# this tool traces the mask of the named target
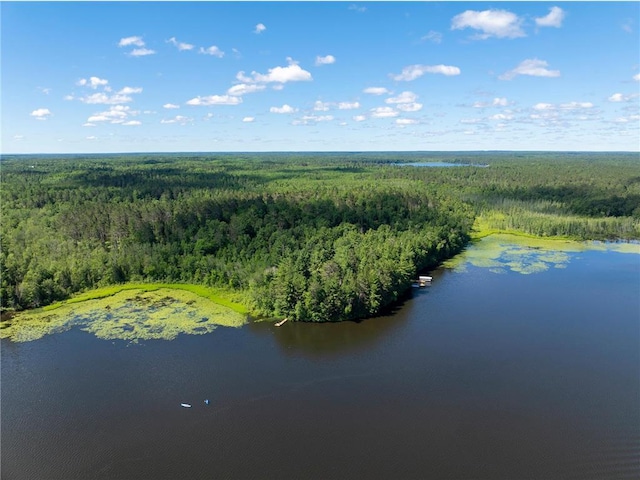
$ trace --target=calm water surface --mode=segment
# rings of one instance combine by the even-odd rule
[[[132,344],[102,340],[77,329],[21,344],[2,340],[2,479],[400,479],[568,479],[640,478],[640,255],[588,251],[572,254],[563,267],[532,274],[468,266],[465,271],[442,269],[435,272],[432,287],[417,290],[394,314],[364,322],[320,325],[253,323],[239,329],[219,328],[211,334]],[[180,408],[180,402],[193,403],[193,408]]]

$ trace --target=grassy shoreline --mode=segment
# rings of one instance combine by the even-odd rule
[[[246,305],[241,301],[239,293],[221,289],[192,284],[160,283],[125,283],[96,289],[85,292],[65,300],[42,307],[42,311],[52,311],[65,305],[109,297],[126,290],[141,290],[145,292],[155,291],[159,289],[169,289],[184,290],[195,294],[219,305],[229,308],[237,313],[244,314],[249,314],[250,312]]]

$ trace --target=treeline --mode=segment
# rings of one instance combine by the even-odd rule
[[[139,155],[116,157],[84,156],[2,157],[0,299],[3,310],[38,307],[94,287],[132,281],[181,282],[227,287],[242,292],[250,308],[258,314],[311,321],[355,319],[375,315],[398,299],[418,273],[463,249],[475,224],[484,228],[513,229],[541,235],[567,235],[578,238],[640,238],[638,158],[631,155],[549,156],[534,154],[449,154],[334,153],[320,154]],[[486,167],[415,168],[397,165],[405,162],[444,161],[490,166]]]

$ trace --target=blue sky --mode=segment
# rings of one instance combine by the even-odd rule
[[[182,151],[541,150],[639,151],[640,145],[640,4],[636,2],[325,2],[1,2],[2,153],[49,153]]]

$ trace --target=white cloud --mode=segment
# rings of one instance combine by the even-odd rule
[[[305,125],[314,124],[320,122],[332,121],[335,118],[331,115],[304,115],[301,119],[297,119],[292,122],[293,125]]]
[[[254,122],[255,118],[256,117],[252,117],[248,116],[242,119],[243,122],[248,123]]]
[[[401,125],[413,125],[419,123],[417,120],[413,119],[410,119],[402,118],[400,119],[396,119],[396,124]]]
[[[255,26],[254,33],[259,34],[265,31],[266,30],[266,26],[264,24],[260,23],[259,23]]]
[[[179,51],[186,51],[194,49],[194,45],[182,42],[178,42],[175,37],[173,37],[169,39],[168,38],[167,42],[172,44],[177,47]]]
[[[143,56],[152,55],[156,53],[155,51],[150,49],[144,48],[139,48],[131,51],[128,55],[136,57]]]
[[[331,64],[335,63],[336,59],[333,55],[327,55],[323,57],[321,56],[317,56],[315,61],[315,65],[317,66]]]
[[[617,103],[622,102],[628,102],[638,97],[638,94],[633,94],[625,95],[621,93],[616,93],[612,95],[607,99],[611,102]]]
[[[365,121],[366,120],[366,116],[364,115],[357,115],[352,117],[354,121],[359,122]]]
[[[205,48],[201,47],[198,53],[219,57],[217,58],[221,58],[224,56],[224,52],[220,50],[217,46],[213,45],[205,49]]]
[[[180,108],[180,106],[175,104],[169,103],[163,105],[163,108],[168,109],[176,109]]]
[[[367,8],[363,6],[359,6],[355,4],[351,4],[348,8],[348,10],[357,11],[355,12],[364,13],[367,9]]]
[[[548,103],[536,103],[538,104],[534,105],[533,109],[539,111],[545,111],[552,110],[556,107],[552,104]]]
[[[366,93],[374,95],[381,95],[391,93],[390,91],[383,87],[368,87],[363,90],[364,93]]]
[[[76,82],[76,85],[81,86],[87,86],[93,89],[97,89],[97,87],[101,86],[105,86],[108,84],[108,80],[104,79],[99,79],[101,78],[93,76],[88,79],[82,78]]]
[[[594,107],[593,103],[589,102],[577,102],[573,101],[575,102],[564,103],[560,105],[560,108],[564,110],[568,110],[589,109]]]
[[[508,101],[507,98],[503,97],[499,98],[494,98],[492,102],[492,105],[495,106],[506,106],[508,105]]]
[[[91,124],[97,122],[109,122],[114,124],[123,123],[127,119],[129,115],[133,114],[134,115],[139,113],[135,111],[131,111],[129,106],[120,105],[116,105],[111,107],[108,111],[97,113],[93,115],[87,119],[87,123]]]
[[[92,123],[88,122],[81,125],[84,127],[95,127],[96,125]]]
[[[328,111],[330,108],[330,103],[326,102],[324,102],[317,100],[314,104],[314,110],[317,111]]]
[[[130,37],[126,37],[121,39],[119,42],[118,46],[120,47],[131,46],[131,45],[139,47],[143,47],[145,44],[141,37],[139,36],[132,36]]]
[[[37,87],[37,89],[43,93],[43,94],[48,95],[51,93],[51,88],[41,87]]]
[[[227,90],[227,94],[234,96],[239,96],[250,93],[254,93],[265,89],[266,87],[264,85],[250,84],[238,84],[231,87]]]
[[[182,125],[185,125],[194,120],[191,118],[179,115],[175,117],[170,119],[162,119],[160,123],[163,124],[169,124],[178,123]]]
[[[243,102],[241,96],[223,95],[211,95],[209,96],[199,96],[192,99],[186,102],[187,105],[198,106],[221,105],[237,105]]]
[[[127,86],[116,93],[119,95],[127,95],[140,93],[144,90],[140,87],[129,87]]]
[[[399,112],[395,110],[391,107],[379,107],[371,109],[371,116],[374,118],[387,118],[399,116]]]
[[[555,6],[550,8],[549,14],[543,17],[535,18],[536,25],[539,27],[553,27],[560,28],[563,20],[565,16],[565,12],[559,7]]]
[[[421,40],[426,41],[430,41],[434,43],[439,44],[442,42],[442,34],[436,31],[432,30],[422,37],[421,36]]]
[[[95,136],[87,136],[86,139],[89,140],[97,140],[97,137]]]
[[[355,109],[360,108],[360,103],[356,101],[357,102],[339,102],[338,105],[338,109],[343,110]]]
[[[560,76],[560,70],[551,70],[547,69],[548,63],[545,61],[537,59],[526,59],[519,64],[516,68],[505,73],[499,77],[502,80],[510,80],[514,78],[518,75],[526,75],[540,77],[547,77],[551,78]]]
[[[239,72],[236,77],[240,82],[247,83],[284,83],[296,81],[309,81],[313,79],[310,72],[304,70],[296,63],[289,59],[290,64],[288,66],[284,67],[279,66],[269,69],[267,74],[261,74],[254,71],[251,73],[251,77],[244,76],[244,71]]]
[[[504,38],[511,38],[524,37],[525,35],[521,28],[522,20],[514,13],[504,10],[490,10],[478,11],[468,10],[456,16],[452,19],[451,30],[470,28],[483,32],[475,37],[484,40],[491,37]]]
[[[52,113],[49,109],[45,108],[40,108],[31,112],[30,116],[32,116],[37,119],[40,120],[46,120],[50,115],[51,117]]]
[[[417,64],[415,65],[411,65],[403,68],[402,73],[395,75],[391,74],[391,78],[397,81],[411,81],[420,77],[426,73],[441,74],[448,76],[460,75],[460,69],[454,66],[438,65],[421,65]]]
[[[417,99],[417,95],[415,93],[408,91],[403,91],[397,96],[388,98],[384,101],[389,104],[395,104],[412,103]]]
[[[281,107],[271,107],[270,110],[271,113],[286,114],[294,113],[298,110],[294,108],[287,104],[285,104]]]
[[[412,103],[404,103],[396,105],[396,108],[401,111],[406,112],[413,112],[421,110],[423,107],[423,105],[419,103],[415,102],[410,102]]]
[[[514,117],[513,116],[509,114],[499,113],[497,114],[495,114],[489,117],[490,120],[510,120]]]
[[[128,103],[134,100],[130,96],[123,94],[117,93],[119,94],[109,95],[103,92],[99,92],[97,93],[80,98],[80,101],[87,104],[114,104]]]
[[[136,120],[132,120],[122,123],[123,126],[136,126],[141,125],[141,122]]]
[[[75,99],[76,98],[72,95],[65,95],[64,100],[67,101],[71,101]]]
[[[637,74],[633,76],[633,80],[636,81],[640,82],[640,73]]]

